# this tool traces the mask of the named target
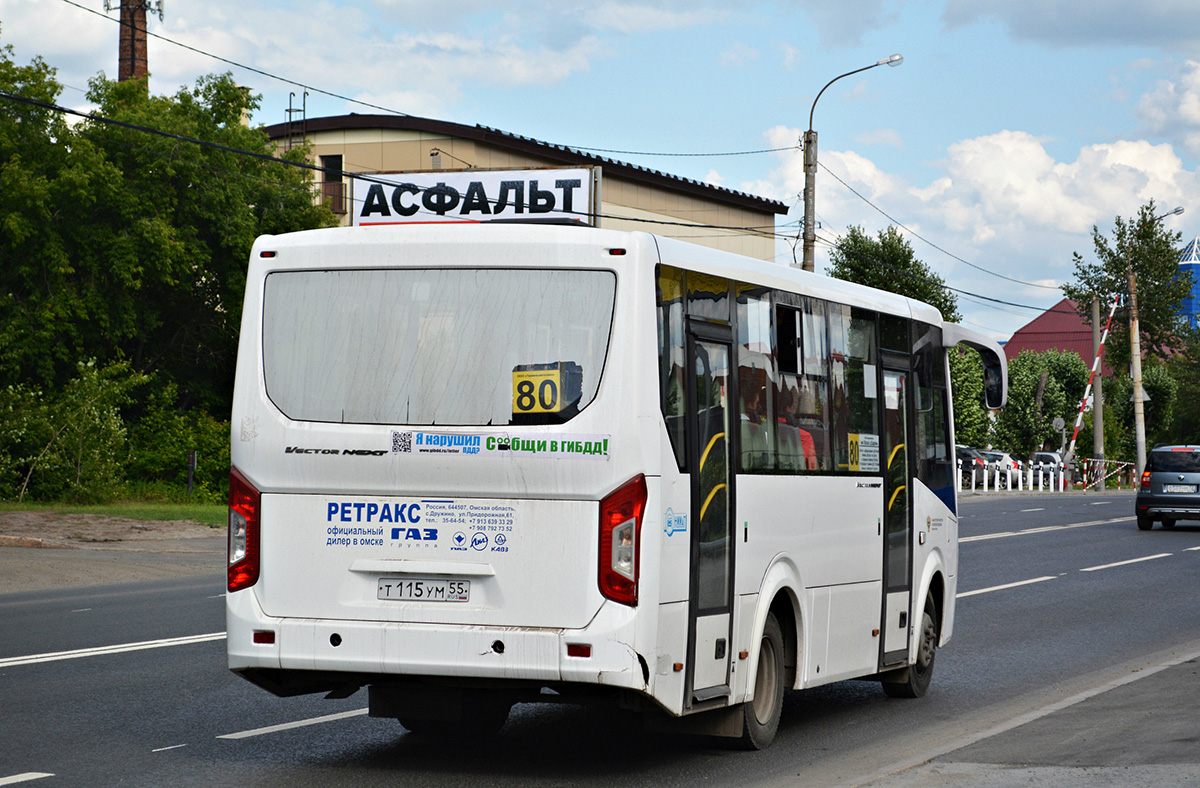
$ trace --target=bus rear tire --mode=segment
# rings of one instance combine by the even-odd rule
[[[759,649],[754,697],[743,704],[743,731],[739,741],[741,748],[749,750],[761,750],[769,747],[776,735],[782,711],[785,677],[784,657],[785,653],[781,629],[774,615],[769,612],[765,625]]]
[[[932,596],[928,596],[923,610],[916,661],[911,665],[896,674],[896,678],[882,681],[882,688],[890,698],[917,698],[925,695],[931,683],[938,639],[936,610]]]

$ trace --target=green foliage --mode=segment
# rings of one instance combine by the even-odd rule
[[[1164,212],[1152,201],[1140,208],[1136,219],[1127,221],[1118,216],[1115,220],[1111,245],[1095,226],[1092,232],[1096,261],[1086,262],[1077,252],[1074,256],[1076,282],[1063,285],[1062,291],[1077,303],[1082,317],[1090,326],[1090,305],[1093,294],[1099,295],[1104,303],[1111,303],[1116,294],[1129,292],[1129,271],[1131,266],[1135,276],[1142,348],[1144,354],[1165,359],[1169,349],[1181,347],[1181,333],[1185,327],[1180,310],[1192,287],[1192,276],[1178,267],[1181,233],[1167,231],[1157,217]],[[1123,319],[1114,320],[1106,351],[1109,364],[1114,369],[1127,367],[1131,357],[1128,311]]]
[[[1177,384],[1177,405],[1164,441],[1200,445],[1200,407],[1196,407],[1200,400],[1200,332],[1189,328],[1185,340],[1186,354],[1170,357],[1166,363],[1167,372]]]
[[[60,391],[45,396],[33,389],[13,387],[5,391],[11,405],[21,405],[20,427],[4,436],[8,439],[0,447],[3,462],[10,470],[5,476],[4,497],[23,501],[27,496],[35,500],[64,500],[87,502],[111,500],[123,489],[126,430],[119,408],[129,401],[132,390],[148,381],[145,376],[131,371],[127,362],[117,362],[101,367],[93,361],[78,365],[78,374]]]
[[[877,240],[868,236],[862,227],[852,227],[830,252],[831,266],[828,272],[830,276],[907,296],[936,306],[946,321],[957,322],[962,319],[957,310],[957,297],[946,288],[944,280],[924,263],[916,258],[913,250],[897,228],[890,227],[879,232]]]
[[[138,480],[140,490],[144,492],[157,486],[177,490],[187,490],[189,452],[197,451],[197,465],[193,479],[193,493],[196,500],[218,502],[227,498],[230,461],[230,422],[215,419],[204,411],[179,409],[177,387],[172,383],[151,392],[145,404],[143,414],[131,431],[128,468],[129,478]]]
[[[977,447],[988,446],[990,423],[988,413],[984,405],[982,361],[977,352],[952,349],[948,352],[950,366],[950,378],[954,415],[956,443]]]
[[[1009,362],[1009,397],[1007,406],[999,413],[992,427],[992,443],[1019,458],[1029,458],[1033,452],[1046,448],[1058,450],[1063,436],[1052,427],[1055,417],[1064,419],[1069,440],[1087,382],[1089,370],[1077,353],[1052,350],[1040,353],[1026,350]]]
[[[336,224],[333,214],[315,199],[308,171],[271,159],[275,148],[264,132],[241,123],[258,101],[227,74],[207,76],[172,96],[149,96],[144,82],[92,79],[88,96],[98,116],[123,122],[120,126],[92,118],[73,124],[51,109],[6,100],[0,116],[0,418],[0,498],[103,500],[124,493],[127,480],[142,489],[178,490],[186,481],[186,451],[199,451],[198,492],[202,498],[220,498],[228,474],[228,416],[247,260],[254,237]],[[0,46],[0,90],[44,102],[56,103],[61,89],[53,70],[38,57],[25,67],[14,63],[12,48]],[[296,148],[286,156],[301,162],[308,151]],[[138,387],[144,391],[142,403],[129,404]],[[135,127],[153,129],[177,136],[161,136]]]
[[[258,101],[226,75],[204,77],[173,96],[149,96],[143,82],[92,79],[88,96],[100,116],[178,136],[168,137],[92,119],[69,126],[55,113],[21,104],[7,105],[0,121],[0,289],[0,386],[28,382],[49,390],[62,387],[79,359],[96,358],[101,364],[127,357],[134,369],[177,384],[182,406],[228,412],[247,257],[255,236],[334,224],[334,217],[324,205],[315,203],[308,172],[270,159],[274,147],[263,131],[242,125],[242,118]],[[60,88],[40,60],[23,69],[11,64],[11,50],[0,51],[0,89],[54,101]],[[207,146],[179,138],[203,140]]]

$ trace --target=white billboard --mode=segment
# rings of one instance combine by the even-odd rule
[[[596,226],[595,209],[599,202],[599,169],[588,167],[571,169],[474,170],[395,173],[362,173],[351,176],[351,214],[354,227],[410,223],[508,221],[576,222]]]

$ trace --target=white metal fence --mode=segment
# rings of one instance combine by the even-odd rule
[[[1130,476],[1132,463],[1080,458],[1081,473],[1078,477],[1062,465],[1050,464],[1026,463],[1021,469],[1001,469],[997,464],[985,469],[974,463],[965,469],[963,460],[957,460],[956,486],[959,491],[1043,491],[1062,492],[1077,488],[1082,489],[1095,486],[1098,480],[1104,478],[1107,487],[1115,485],[1116,489],[1132,486],[1134,480]]]

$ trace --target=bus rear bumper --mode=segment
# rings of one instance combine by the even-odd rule
[[[310,692],[332,691],[332,685],[366,684],[392,677],[411,676],[475,679],[553,684],[563,682],[602,685],[647,692],[649,677],[646,662],[631,646],[635,622],[631,610],[607,602],[585,629],[560,629],[275,618],[265,616],[251,590],[227,594],[227,648],[229,669],[278,694],[301,694],[296,690],[279,691],[290,673]],[[255,676],[272,675],[271,682],[255,680]],[[322,675],[329,680],[308,681]]]

